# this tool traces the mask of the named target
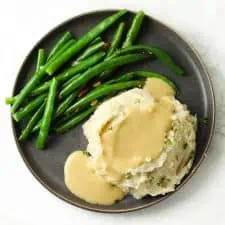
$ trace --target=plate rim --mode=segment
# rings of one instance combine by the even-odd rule
[[[175,33],[182,41],[186,43],[196,57],[200,66],[202,70],[205,74],[209,85],[209,89],[210,95],[212,99],[212,126],[209,133],[209,137],[206,145],[204,149],[204,153],[201,157],[198,162],[195,166],[190,172],[184,181],[176,187],[175,191],[169,193],[165,195],[153,202],[148,203],[138,206],[126,209],[99,209],[94,206],[86,206],[82,204],[73,201],[67,198],[60,194],[43,181],[39,175],[35,172],[24,154],[21,146],[16,135],[15,122],[11,116],[11,124],[14,138],[21,157],[23,160],[26,166],[31,173],[36,179],[44,188],[44,190],[48,189],[47,190],[59,199],[63,200],[64,202],[77,207],[87,210],[103,213],[123,213],[135,211],[139,210],[155,205],[164,200],[168,198],[174,194],[178,191],[189,181],[199,168],[205,158],[213,139],[215,131],[216,104],[215,99],[215,94],[212,79],[209,71],[206,65],[201,58],[200,54],[190,41],[188,41],[186,37],[165,22],[163,22],[150,15],[145,13],[145,16],[165,27],[169,30]],[[16,89],[16,85],[19,79],[19,74],[21,73],[22,69],[30,54],[42,41],[45,38],[53,32],[65,24],[73,20],[79,19],[80,17],[87,16],[91,14],[113,12],[115,12],[122,9],[102,9],[100,10],[95,10],[87,11],[71,17],[56,25],[41,37],[36,43],[29,51],[24,59],[16,76],[14,83],[12,93],[12,97],[15,93]],[[128,10],[129,13],[135,13],[137,12],[129,9]]]

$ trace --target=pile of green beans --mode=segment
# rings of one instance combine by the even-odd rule
[[[33,134],[37,133],[36,149],[41,149],[45,148],[49,134],[53,132],[58,133],[65,133],[73,128],[92,114],[98,106],[102,102],[122,91],[137,87],[141,87],[144,83],[146,78],[154,77],[163,80],[173,88],[178,95],[178,89],[174,82],[165,76],[160,74],[147,71],[134,71],[115,76],[113,76],[116,69],[121,66],[132,64],[145,59],[153,59],[148,56],[155,56],[170,68],[178,75],[183,75],[184,71],[180,66],[176,64],[170,55],[162,49],[149,45],[134,45],[143,22],[144,18],[144,12],[140,11],[135,15],[131,24],[125,36],[125,21],[120,22],[117,27],[111,40],[104,40],[99,35],[109,28],[121,18],[128,10],[122,10],[105,19],[87,33],[83,35],[80,39],[76,39],[71,32],[67,31],[63,34],[48,53],[42,48],[38,50],[36,67],[33,75],[23,88],[15,96],[5,99],[6,104],[11,105],[12,116],[15,121],[19,122],[27,118],[27,125],[21,129],[20,141],[26,141]]]

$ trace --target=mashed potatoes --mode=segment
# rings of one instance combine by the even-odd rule
[[[113,204],[118,200],[121,200],[126,194],[130,194],[137,199],[139,199],[147,195],[155,196],[165,194],[174,190],[176,186],[189,171],[192,165],[196,146],[196,127],[197,122],[196,117],[192,116],[185,106],[175,99],[175,90],[163,80],[156,78],[151,78],[146,81],[144,89],[135,88],[118,95],[106,101],[100,105],[92,116],[83,126],[84,133],[88,140],[87,151],[77,151],[69,156],[65,166],[65,183],[70,191],[86,201],[90,203],[106,205]]]
[[[196,124],[197,122],[195,117],[190,114],[185,105],[183,105],[172,96],[168,97],[173,107],[171,116],[172,118],[171,125],[164,135],[163,147],[156,158],[150,156],[146,157],[144,161],[137,160],[137,165],[131,168],[120,167],[127,170],[121,170],[119,179],[113,179],[113,173],[109,169],[109,161],[105,160],[104,155],[111,151],[110,148],[107,153],[103,151],[103,145],[101,133],[105,126],[110,123],[110,130],[115,128],[125,120],[133,107],[137,107],[141,110],[149,109],[155,103],[155,98],[150,94],[148,90],[135,88],[119,95],[107,101],[100,106],[89,120],[83,126],[84,133],[89,142],[87,150],[92,156],[90,160],[92,168],[96,171],[97,174],[103,177],[109,182],[114,184],[121,188],[124,192],[129,193],[138,199],[146,195],[156,196],[157,195],[166,193],[174,190],[176,185],[180,183],[184,175],[188,173],[193,161],[193,157],[195,152]],[[131,135],[131,142],[135,135]],[[119,173],[117,170],[116,172],[117,178]],[[139,138],[137,133],[135,138]],[[123,162],[117,165],[123,165]],[[128,156],[125,160],[129,160]],[[124,164],[128,163],[124,160]],[[136,155],[134,158],[136,161]]]

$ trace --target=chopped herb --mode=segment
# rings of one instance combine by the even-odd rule
[[[109,130],[111,131],[113,129],[111,125],[108,129]]]
[[[116,187],[116,185],[115,184],[111,184],[112,187]]]
[[[137,104],[141,102],[140,99],[136,99],[135,102]]]
[[[200,122],[204,124],[207,124],[208,122],[208,118],[207,117],[203,117],[199,119]]]
[[[185,143],[183,145],[183,149],[187,149],[188,145],[189,144]]]
[[[167,145],[172,145],[174,143],[168,138],[166,142]]]
[[[192,160],[194,157],[195,153],[196,152],[192,151],[189,156],[189,157],[188,161]]]
[[[155,181],[155,177],[151,176],[151,173],[149,177],[149,181],[152,185]]]
[[[95,101],[92,101],[90,105],[93,106],[97,104],[98,102],[98,100],[93,100]]]
[[[83,151],[83,154],[87,156],[88,157],[92,156],[91,155],[88,151]]]
[[[187,159],[183,167],[187,166],[188,163],[194,159],[195,152],[193,151],[191,152],[190,153],[190,154]]]
[[[168,179],[164,176],[162,176],[157,183],[158,186],[162,187],[166,187],[169,181],[169,179]]]
[[[127,179],[131,179],[132,176],[131,173],[126,173],[128,174],[124,174],[124,178]]]

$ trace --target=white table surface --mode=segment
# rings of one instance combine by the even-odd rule
[[[60,1],[40,0],[0,0],[0,94],[1,98],[0,105],[0,130],[2,146],[0,152],[0,225],[20,224],[27,225],[61,224],[65,225],[84,224],[109,225],[122,224],[160,224],[186,225],[195,224],[215,224],[220,225],[225,224],[225,121],[224,113],[225,109],[225,54],[225,0],[219,0],[137,0],[64,0]],[[211,148],[206,159],[198,172],[183,189],[167,200],[156,206],[143,210],[127,214],[103,214],[86,211],[69,205],[58,199],[40,185],[27,169],[18,152],[12,135],[9,108],[4,105],[4,96],[10,96],[16,75],[27,53],[40,38],[57,24],[75,15],[88,11],[106,8],[127,8],[135,10],[142,9],[147,13],[166,23],[181,33],[197,48],[207,65],[213,79],[217,100],[217,109],[216,132]]]

